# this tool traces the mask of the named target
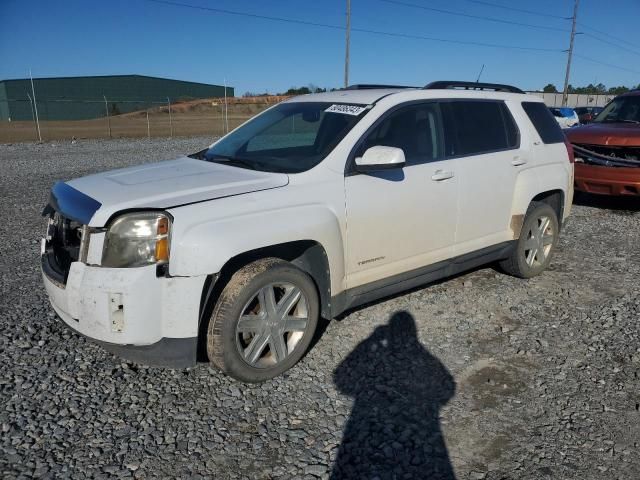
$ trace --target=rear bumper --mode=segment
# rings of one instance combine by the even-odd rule
[[[101,345],[107,350],[136,362],[156,366],[166,366],[180,368],[195,364],[201,298],[205,277],[179,277],[173,278],[157,277],[155,266],[126,269],[117,269],[89,266],[79,262],[72,263],[66,282],[62,284],[47,275],[43,260],[43,282],[54,310],[67,326]]]
[[[580,191],[596,194],[622,196],[636,196],[640,195],[640,168],[611,167],[590,165],[576,162],[575,167],[575,181],[576,189]]]

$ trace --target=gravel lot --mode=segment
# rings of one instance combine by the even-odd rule
[[[640,478],[640,202],[581,198],[565,231],[550,271],[531,281],[514,279],[487,268],[355,310],[330,323],[306,358],[286,375],[264,384],[247,386],[228,379],[204,363],[184,371],[155,369],[124,362],[65,328],[49,306],[41,284],[38,254],[45,221],[39,216],[52,182],[101,170],[171,157],[203,147],[208,139],[91,141],[60,144],[1,145],[0,262],[0,475],[4,478],[30,477],[243,478],[298,478],[619,479]]]

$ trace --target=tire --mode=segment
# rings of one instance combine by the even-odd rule
[[[276,377],[293,366],[302,358],[309,346],[317,326],[319,314],[319,300],[315,284],[308,275],[288,262],[274,258],[267,258],[253,262],[238,270],[223,289],[212,313],[207,332],[207,353],[212,364],[228,375],[243,382],[256,383]]]
[[[556,212],[548,204],[540,202],[532,202],[527,211],[520,234],[515,247],[509,257],[499,263],[503,271],[511,275],[522,278],[531,278],[542,273],[549,265],[559,237],[559,224]]]

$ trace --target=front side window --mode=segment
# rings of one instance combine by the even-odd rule
[[[288,173],[298,173],[308,170],[321,162],[368,111],[365,105],[347,105],[324,102],[293,102],[278,105],[251,120],[204,152],[200,157],[208,161],[224,163],[254,170]]]
[[[640,95],[635,96],[618,97],[611,101],[598,116],[594,120],[595,123],[629,123],[640,124]]]
[[[467,156],[517,148],[519,144],[519,132],[514,120],[504,102],[498,101],[475,101],[458,100],[442,103],[445,114],[445,136],[447,140],[447,154],[453,156]]]
[[[391,113],[369,132],[364,141],[358,149],[356,156],[361,156],[369,148],[375,146],[387,146],[401,148],[404,152],[407,166],[432,161],[442,157],[442,143],[440,139],[441,123],[439,109],[437,103],[426,103],[403,107]]]

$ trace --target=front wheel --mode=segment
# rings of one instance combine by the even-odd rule
[[[538,275],[544,271],[549,265],[559,237],[559,224],[556,212],[547,203],[533,202],[528,209],[521,231],[520,236],[510,257],[500,262],[500,267],[507,273],[522,278],[530,278]]]
[[[286,261],[274,258],[269,258],[256,261],[242,268],[235,273],[223,290],[212,314],[207,332],[207,349],[210,361],[228,375],[245,382],[260,382],[277,376],[290,368],[301,359],[309,346],[318,323],[319,309],[318,295],[313,281],[307,274]]]

